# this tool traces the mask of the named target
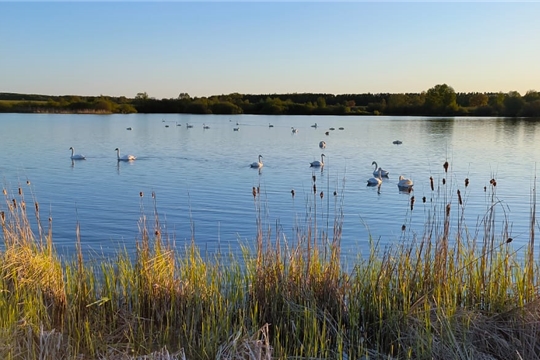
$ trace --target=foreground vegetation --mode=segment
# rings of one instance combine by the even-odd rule
[[[423,235],[412,233],[404,223],[402,241],[393,247],[382,249],[370,239],[358,239],[369,243],[369,253],[361,254],[352,266],[343,266],[340,251],[343,197],[337,193],[330,196],[318,191],[315,176],[303,223],[297,227],[294,238],[271,228],[264,220],[264,193],[253,187],[256,221],[256,251],[252,254],[246,247],[243,257],[219,256],[205,261],[195,244],[177,254],[165,238],[155,206],[150,219],[141,213],[140,234],[135,257],[120,252],[116,259],[104,260],[84,258],[77,233],[78,252],[71,261],[62,262],[54,250],[50,220],[41,220],[38,201],[26,204],[23,185],[13,194],[4,188],[5,206],[0,214],[5,247],[0,256],[0,357],[7,359],[387,359],[540,359],[540,307],[538,295],[538,264],[535,258],[535,194],[531,199],[531,222],[529,247],[516,252],[508,235],[507,218],[497,219],[496,180],[492,180],[485,193],[492,199],[478,229],[468,229],[464,222],[468,180],[459,185],[443,179],[451,177],[446,163],[442,184],[432,183],[430,197],[415,200],[413,191],[409,195],[411,210],[422,205],[429,215]],[[321,226],[317,213],[321,205],[334,218],[333,224]]]
[[[452,87],[445,84],[440,84],[420,93],[410,93],[348,94],[338,95],[319,93],[265,94],[242,94],[236,93],[206,97],[192,97],[185,93],[180,93],[177,98],[157,99],[150,96],[145,92],[138,93],[134,98],[103,96],[53,96],[29,94],[0,93],[0,112],[95,113],[101,114],[120,113],[179,113],[202,114],[252,114],[275,115],[410,115],[433,116],[467,116],[540,117],[540,93],[534,90],[530,90],[522,96],[518,91],[491,93],[456,93]]]

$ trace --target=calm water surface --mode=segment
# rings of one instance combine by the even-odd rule
[[[510,233],[518,247],[528,242],[532,190],[536,181],[540,134],[540,122],[529,119],[471,118],[263,116],[171,115],[152,114],[112,115],[0,114],[0,176],[11,197],[22,187],[28,203],[33,195],[40,204],[42,218],[53,217],[53,240],[61,253],[70,254],[75,249],[77,221],[85,251],[111,256],[122,246],[132,252],[139,237],[139,219],[145,213],[151,228],[154,222],[154,199],[159,216],[161,232],[181,249],[194,238],[203,251],[238,250],[240,244],[251,246],[255,241],[258,208],[265,227],[280,231],[283,239],[295,239],[295,227],[302,227],[308,215],[316,219],[319,231],[331,226],[336,212],[342,209],[344,214],[342,245],[344,256],[354,256],[367,248],[369,235],[384,246],[422,236],[427,218],[435,213],[430,198],[443,208],[446,202],[452,202],[452,220],[457,221],[460,211],[457,201],[457,189],[461,192],[470,233],[476,232],[491,203],[490,179],[496,178],[497,219],[509,221]],[[373,160],[391,173],[379,189],[366,186],[367,179],[373,176]],[[413,193],[399,192],[397,185],[399,174],[415,181]],[[121,154],[135,154],[138,160],[128,163],[117,163],[115,149],[119,147]],[[310,169],[309,162],[320,159],[321,152],[326,155],[324,169]],[[70,146],[86,156],[87,160],[71,162]],[[262,154],[264,166],[260,171],[249,167]],[[254,202],[252,187],[260,187],[260,201]],[[445,161],[451,164],[447,175],[442,168]],[[434,177],[435,191],[431,191],[429,177]],[[328,147],[322,150],[317,146],[322,139]],[[409,209],[411,196],[415,197],[414,210]],[[316,178],[317,193],[313,193],[313,174]],[[400,146],[391,143],[397,139],[404,141]],[[295,135],[290,129],[294,126],[300,130]],[[470,185],[465,189],[465,178],[469,179]]]

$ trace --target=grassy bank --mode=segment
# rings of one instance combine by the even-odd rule
[[[540,308],[538,300],[538,263],[535,256],[535,194],[531,200],[531,222],[529,248],[517,253],[507,232],[504,219],[497,219],[496,181],[492,181],[486,190],[493,199],[477,232],[466,229],[464,197],[469,185],[434,184],[430,198],[424,203],[430,215],[422,235],[411,234],[391,248],[382,249],[369,238],[370,252],[359,257],[350,271],[343,270],[340,251],[342,215],[340,194],[327,194],[317,191],[315,177],[303,224],[297,227],[293,238],[272,229],[263,219],[264,195],[253,188],[255,215],[258,225],[253,235],[257,244],[255,254],[246,249],[243,257],[219,256],[205,261],[195,244],[181,251],[173,249],[162,235],[157,211],[149,215],[141,214],[139,238],[135,257],[120,252],[116,258],[104,261],[85,258],[80,250],[69,263],[62,262],[54,249],[50,220],[41,218],[37,199],[25,200],[25,185],[13,192],[4,189],[5,204],[0,209],[4,250],[0,254],[0,357],[7,359],[408,359],[540,359]],[[317,208],[329,196],[327,213],[333,207],[333,223],[328,228],[317,223]],[[413,208],[415,200],[412,192],[408,197]]]

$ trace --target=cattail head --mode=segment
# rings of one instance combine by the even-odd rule
[[[152,191],[151,195],[154,200],[155,198],[155,193],[156,192]]]
[[[445,185],[446,184],[446,180],[444,177],[442,180],[442,184]]]
[[[291,193],[291,194],[294,199],[295,194],[295,190],[293,189],[292,188]]]
[[[426,203],[426,198],[425,195],[422,199],[423,203]]]
[[[452,205],[448,204],[446,206],[446,217],[449,217],[450,215],[451,206]]]
[[[444,162],[443,167],[445,171],[445,173],[447,173],[449,165],[449,164],[446,160],[445,163]]]
[[[433,177],[430,176],[430,183],[431,191],[434,191],[434,182]]]
[[[316,182],[316,175],[312,175],[312,181],[315,182]]]
[[[16,199],[12,199],[12,201],[14,208],[17,208],[17,204]]]
[[[513,240],[510,236],[506,241],[506,243],[509,243],[513,241]]]
[[[405,231],[406,230],[406,226],[404,223],[401,228],[402,231]]]
[[[26,182],[27,185],[30,185],[30,181],[28,179]]]
[[[335,196],[337,196],[337,191],[334,191],[333,194]]]
[[[5,215],[4,211],[1,211],[0,213],[0,217],[3,223],[5,220]]]
[[[317,192],[316,185],[317,184],[313,184],[313,192],[316,193]]]
[[[143,193],[142,190],[139,194],[140,197],[143,197]]]
[[[258,186],[257,189],[257,194],[261,193],[260,192],[260,186]]]
[[[468,187],[469,183],[469,179],[467,177],[465,180],[465,187]]]
[[[253,197],[256,197],[257,194],[256,187],[252,187],[252,193]]]
[[[37,202],[34,203],[35,207],[35,211],[38,212],[39,212],[39,203]]]
[[[320,193],[320,198],[323,199],[324,195],[322,190]]]
[[[462,199],[461,194],[459,188],[457,191],[459,205],[462,205]]]
[[[413,210],[414,206],[415,198],[413,195],[410,199],[410,209]]]
[[[487,188],[488,187],[484,186],[484,192],[486,192]]]
[[[18,194],[21,195],[22,195],[22,189],[20,186],[18,189]]]

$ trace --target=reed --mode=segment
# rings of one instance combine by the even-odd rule
[[[256,222],[256,249],[243,246],[243,256],[237,257],[232,252],[204,258],[194,241],[184,249],[176,249],[160,219],[155,193],[151,195],[151,210],[145,210],[145,195],[141,193],[141,213],[136,253],[131,257],[126,250],[120,250],[115,258],[103,260],[83,257],[78,228],[73,240],[79,244],[72,260],[62,261],[55,252],[52,239],[52,218],[43,228],[38,204],[32,194],[32,206],[26,207],[25,191],[31,191],[30,182],[13,193],[4,188],[4,203],[0,210],[4,248],[0,253],[0,356],[6,359],[275,359],[497,359],[540,359],[540,310],[538,294],[538,264],[535,259],[535,189],[531,195],[530,244],[520,252],[514,249],[509,233],[508,213],[496,196],[497,184],[494,177],[485,188],[487,203],[485,214],[473,229],[468,225],[466,212],[470,180],[453,181],[452,169],[446,162],[440,173],[431,174],[430,191],[421,199],[410,191],[407,214],[422,211],[425,217],[424,233],[416,234],[405,220],[401,241],[383,249],[372,238],[362,239],[370,244],[368,253],[359,255],[352,266],[344,267],[341,255],[343,189],[320,188],[314,175],[309,193],[291,192],[291,202],[305,200],[303,220],[291,234],[269,224],[265,212],[265,192],[260,187],[252,188]]]

